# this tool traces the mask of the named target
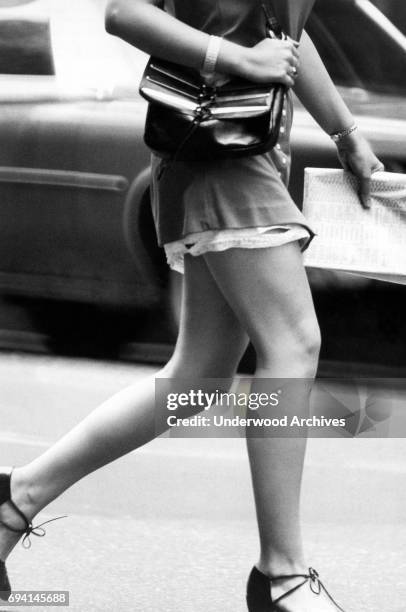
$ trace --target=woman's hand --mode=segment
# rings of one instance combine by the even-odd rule
[[[299,54],[296,45],[293,41],[266,38],[253,47],[244,49],[244,59],[240,65],[241,71],[241,76],[255,82],[264,83],[279,82],[289,87],[294,86],[299,64]]]
[[[343,138],[337,143],[338,157],[344,169],[349,171],[357,177],[359,181],[359,194],[362,206],[367,209],[371,207],[370,189],[371,175],[375,172],[384,170],[384,166],[375,155],[366,139],[357,130]]]

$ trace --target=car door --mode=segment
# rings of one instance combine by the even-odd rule
[[[82,0],[80,15],[63,2],[50,4],[41,0],[28,2],[8,2],[5,8],[0,6],[0,132],[0,291],[4,293],[120,305],[148,305],[158,299],[156,283],[145,279],[125,243],[123,229],[123,209],[129,188],[148,164],[148,153],[142,142],[143,106],[135,96],[117,98],[110,83],[104,88],[99,64],[98,83],[84,80],[98,71],[92,69],[93,41],[105,35],[101,15],[94,12],[93,4]],[[69,46],[61,60],[60,22],[70,15]],[[90,12],[85,22],[87,46],[83,48],[84,57],[79,57],[79,39],[87,4]],[[81,75],[75,67],[86,64],[88,72]],[[62,72],[69,73],[70,68],[72,79],[64,79]]]
[[[307,25],[307,29],[334,81],[354,115],[357,123],[389,171],[404,172],[406,168],[406,113],[404,101],[406,90],[406,37],[367,0],[360,2],[353,0],[317,0],[314,11]],[[294,160],[291,187],[295,201],[301,202],[303,193],[303,170],[304,166],[325,167],[338,166],[335,146],[297,103],[296,119],[292,137]]]

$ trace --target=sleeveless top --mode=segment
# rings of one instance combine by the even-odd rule
[[[253,46],[267,36],[264,11],[261,0],[165,0],[164,9],[181,21],[197,29],[212,35],[222,36],[235,43],[246,46]],[[264,0],[264,4],[272,6],[269,0]]]

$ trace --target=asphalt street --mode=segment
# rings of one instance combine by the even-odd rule
[[[245,579],[257,555],[257,535],[244,441],[240,439],[180,439],[163,437],[97,472],[70,489],[37,518],[45,520],[65,513],[69,517],[48,527],[46,539],[35,538],[30,551],[18,546],[9,561],[9,569],[15,590],[69,590],[72,612],[243,612]],[[347,612],[404,612],[406,596],[406,448],[404,439],[309,439],[303,495],[304,533],[309,561]],[[108,396],[124,386],[154,372],[154,368],[124,364],[5,354],[0,354],[0,465],[19,464],[36,456]],[[11,609],[0,605],[0,611]]]

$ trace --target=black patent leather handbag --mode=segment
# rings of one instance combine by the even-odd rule
[[[147,66],[140,85],[140,93],[149,103],[145,127],[144,139],[146,144],[156,155],[165,159],[193,161],[247,156],[263,153],[273,148],[278,139],[287,89],[281,83],[259,84],[239,78],[235,78],[220,86],[208,85],[198,71],[152,57]],[[271,12],[264,7],[268,36],[275,38],[286,38]]]

